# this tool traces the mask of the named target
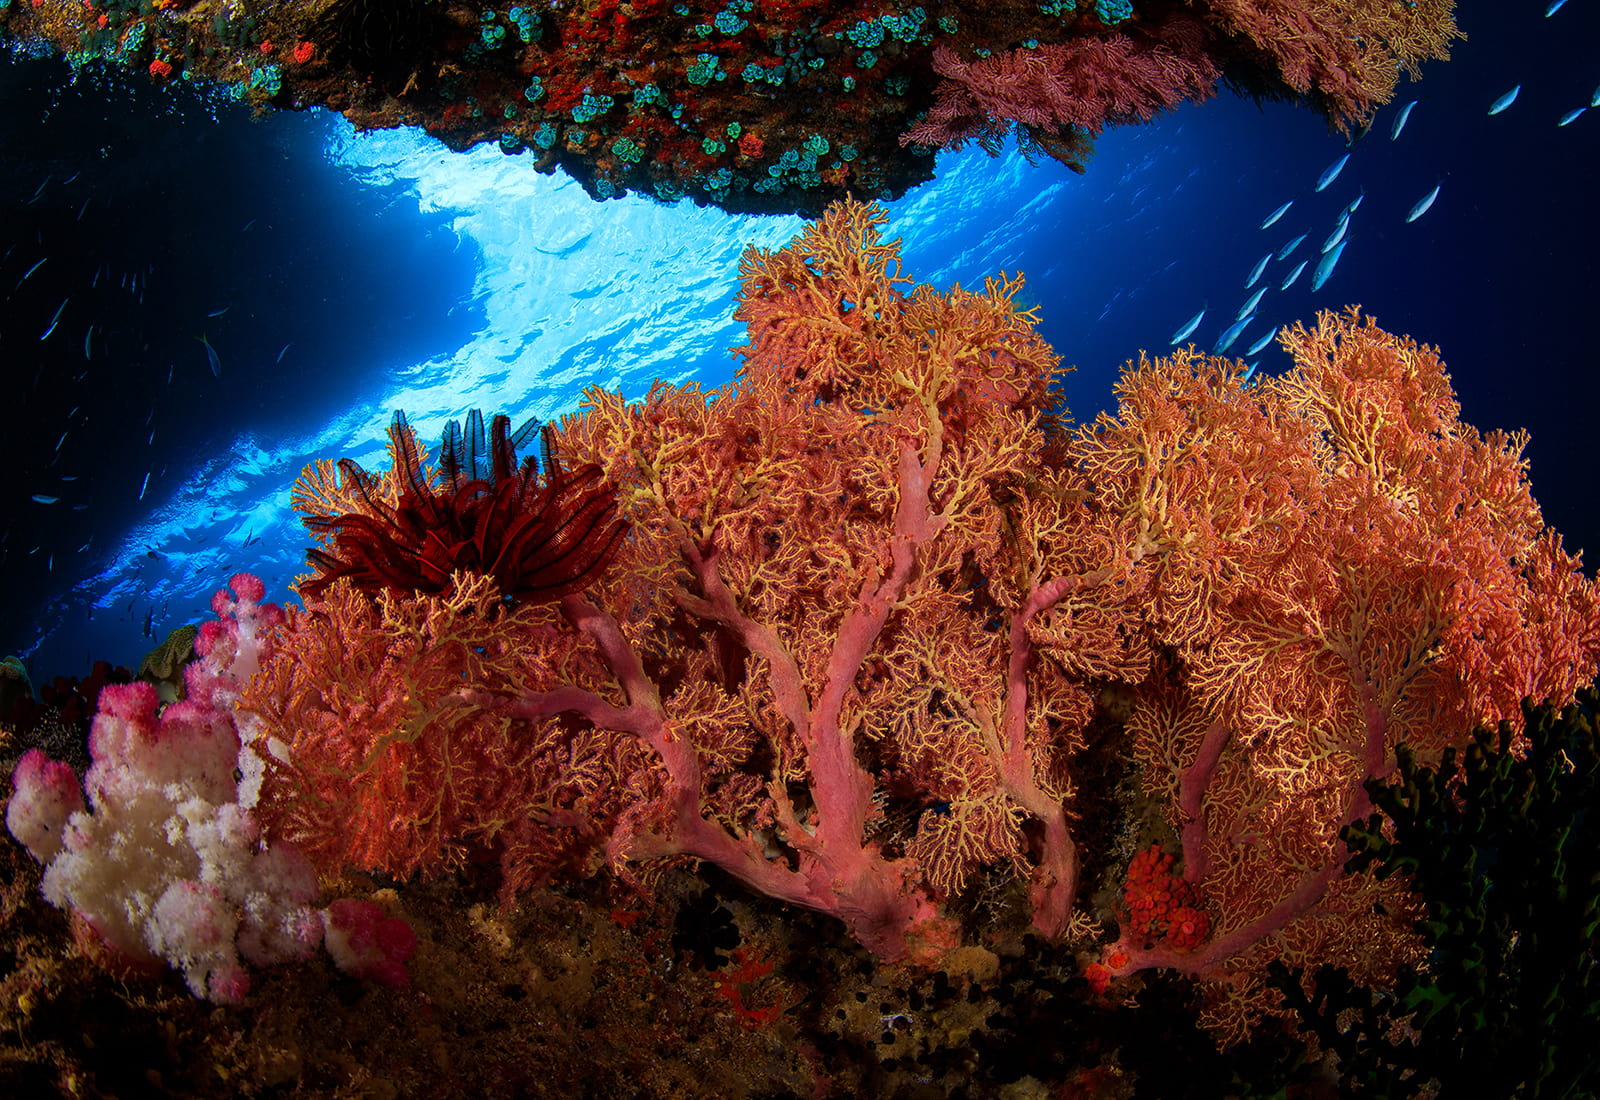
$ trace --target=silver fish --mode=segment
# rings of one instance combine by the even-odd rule
[[[1171,344],[1175,345],[1190,336],[1200,324],[1206,313],[1206,309],[1203,308],[1175,332],[1171,339]]]
[[[1254,319],[1252,315],[1237,320],[1225,330],[1213,350],[1216,355],[1224,354],[1240,336],[1245,328]]]
[[[70,299],[64,299],[58,308],[48,328],[39,338],[40,342],[46,339],[55,331],[65,307]]]
[[[1317,193],[1323,191],[1337,178],[1348,161],[1350,154],[1346,153],[1326,169],[1319,178],[1314,189]]]
[[[1342,240],[1348,228],[1349,222],[1349,216],[1347,212],[1340,219],[1335,228],[1325,240],[1318,252],[1325,254]]]
[[[205,347],[210,370],[214,377],[220,378],[221,368],[220,359],[213,346],[209,344],[208,338],[204,334],[199,340]]]
[[[18,288],[45,263],[46,263],[49,257],[44,257],[39,260],[31,267],[28,270],[17,283]]]
[[[1247,289],[1254,285],[1261,277],[1268,263],[1273,258],[1273,253],[1270,251],[1261,258],[1253,268],[1244,284],[1244,288]]]
[[[1344,239],[1333,250],[1324,255],[1316,267],[1310,289],[1314,292],[1320,289],[1331,276],[1337,263],[1349,241]]]
[[[1246,356],[1254,356],[1269,344],[1277,336],[1277,329],[1271,329],[1246,351]]]
[[[1260,228],[1265,229],[1276,223],[1288,210],[1294,204],[1292,199],[1279,207],[1274,211],[1261,223]]]
[[[1404,106],[1397,115],[1391,130],[1391,142],[1398,139],[1418,101],[1414,99]]]
[[[1416,203],[1410,210],[1405,219],[1406,224],[1415,221],[1429,210],[1438,196],[1442,185],[1436,185],[1427,195]]]
[[[1501,113],[1513,104],[1521,90],[1520,83],[1494,101],[1486,113],[1491,116]]]

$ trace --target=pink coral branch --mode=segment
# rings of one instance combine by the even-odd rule
[[[853,738],[839,727],[844,700],[898,599],[904,594],[917,563],[916,550],[934,538],[946,521],[932,513],[929,496],[933,465],[937,463],[937,448],[926,466],[909,443],[902,442],[898,464],[899,492],[889,574],[875,587],[870,580],[863,584],[861,596],[843,621],[828,664],[826,678],[808,744],[819,815],[818,833],[858,847],[870,805],[872,781],[855,757]]]
[[[1210,869],[1207,848],[1208,833],[1203,807],[1204,795],[1223,753],[1231,738],[1231,729],[1220,719],[1211,724],[1202,740],[1196,760],[1181,776],[1179,786],[1178,809],[1183,818],[1181,836],[1184,864],[1184,880],[1191,882],[1200,882]]]
[[[1104,584],[1118,571],[1116,566],[1108,566],[1086,574],[1061,576],[1032,587],[1021,609],[1013,615],[1010,623],[1006,705],[1003,717],[1001,751],[997,763],[1001,784],[1016,801],[1044,824],[1038,865],[1034,868],[1030,890],[1034,926],[1047,936],[1057,936],[1065,930],[1076,895],[1077,851],[1061,800],[1049,796],[1035,780],[1034,757],[1027,740],[1027,673],[1035,658],[1027,630],[1034,617],[1052,607],[1070,593]]]
[[[739,836],[702,815],[703,775],[693,744],[672,734],[656,688],[613,616],[576,594],[563,599],[562,611],[591,641],[629,698],[629,706],[619,707],[590,692],[569,685],[499,701],[482,692],[463,693],[464,700],[523,718],[542,718],[565,712],[580,714],[601,727],[631,731],[658,753],[670,779],[666,799],[671,821],[667,835],[631,836],[627,854],[634,859],[684,854],[714,863],[756,890],[779,899],[839,916],[870,949],[892,959],[907,953],[906,933],[931,916],[931,906],[907,892],[902,872],[862,842],[861,825],[870,806],[871,779],[850,754],[809,756],[820,818],[814,841],[790,814],[785,837],[801,854],[798,871],[768,856],[755,836]],[[794,661],[772,633],[739,612],[714,567],[714,558],[685,551],[710,598],[699,602],[710,617],[738,631],[755,652],[762,647],[791,668],[795,689],[789,705],[804,708],[804,696]],[[813,744],[825,744],[814,719],[806,726]],[[862,787],[859,809],[848,800],[857,783]],[[831,812],[835,825],[825,830]]]
[[[1152,948],[1144,948],[1125,932],[1116,945],[1126,962],[1110,971],[1117,975],[1160,966],[1191,974],[1213,973],[1222,964],[1312,911],[1322,900],[1331,884],[1343,873],[1345,858],[1337,846],[1321,867],[1306,874],[1286,896],[1261,915],[1211,939],[1192,951],[1163,944]],[[1349,793],[1349,799],[1334,832],[1370,814],[1373,806],[1364,784],[1367,779],[1382,778],[1386,771],[1386,736],[1389,721],[1369,684],[1363,690],[1366,727],[1362,755],[1364,771]],[[1200,772],[1209,780],[1222,750],[1229,740],[1225,725],[1214,723],[1208,730],[1202,743],[1210,748],[1211,760],[1199,760],[1185,775],[1181,800],[1199,805],[1204,793]],[[1200,842],[1191,850],[1189,825],[1185,824],[1185,880],[1197,881],[1199,876],[1191,876],[1188,861],[1203,850],[1203,817]],[[1202,748],[1202,759],[1209,754],[1207,748]]]

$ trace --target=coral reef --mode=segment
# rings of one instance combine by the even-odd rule
[[[1069,431],[1049,393],[1057,362],[1013,303],[1020,282],[993,279],[981,293],[909,285],[876,208],[840,203],[783,250],[746,254],[738,315],[750,332],[739,380],[716,392],[659,386],[634,406],[599,390],[558,431],[562,452],[602,468],[630,528],[608,570],[558,602],[503,610],[488,578],[459,575],[449,597],[385,594],[376,605],[339,586],[312,591],[277,655],[242,701],[287,748],[268,765],[266,814],[328,869],[438,874],[484,856],[500,861],[503,896],[606,863],[627,881],[684,856],[715,866],[763,894],[834,915],[880,958],[935,958],[963,935],[956,903],[981,879],[1015,883],[1039,932],[1083,941],[1105,915],[1083,907],[1080,806],[1100,781],[1087,746],[1100,695],[1114,686],[1130,708],[1114,751],[1132,760],[1148,809],[1139,828],[1181,850],[1182,874],[1135,860],[1119,933],[1095,966],[1098,985],[1156,968],[1201,976],[1215,985],[1205,1019],[1237,1042],[1273,1001],[1258,981],[1269,959],[1349,963],[1377,982],[1419,957],[1402,885],[1343,875],[1336,833],[1369,811],[1363,781],[1388,775],[1401,742],[1432,759],[1482,720],[1515,720],[1523,697],[1569,699],[1600,662],[1597,589],[1541,522],[1519,456],[1523,440],[1463,426],[1438,353],[1387,333],[1354,310],[1284,333],[1296,368],[1245,390],[1239,364],[1182,351],[1126,372],[1117,413]],[[373,491],[403,492],[403,468]]]
[[[487,142],[534,158],[540,171],[566,171],[598,199],[634,192],[670,201],[686,196],[735,211],[815,212],[844,195],[891,199],[932,175],[932,150],[975,138],[989,145],[1006,135],[1081,170],[1096,133],[1211,94],[1219,80],[1255,96],[1301,101],[1348,130],[1391,97],[1398,72],[1447,53],[1456,31],[1451,0],[1417,0],[1402,5],[1292,0],[1146,0],[839,3],[835,0],[534,0],[516,5],[445,0],[88,0],[20,0],[0,4],[0,35],[65,54],[75,65],[104,60],[156,81],[207,80],[262,108],[330,107],[362,127],[421,126],[456,150]]]
[[[1562,844],[1582,827],[1592,752],[1578,739],[1543,748],[1551,721],[1523,700],[1568,704],[1600,669],[1600,589],[1542,520],[1521,455],[1524,438],[1464,425],[1438,351],[1384,331],[1354,308],[1281,333],[1294,367],[1245,387],[1242,364],[1185,350],[1125,370],[1115,411],[1072,427],[1052,389],[1060,363],[1018,304],[1019,277],[944,292],[907,278],[881,208],[845,201],[777,251],[749,250],[741,263],[739,378],[716,391],[659,384],[638,403],[598,389],[546,436],[546,477],[589,468],[622,532],[558,599],[509,601],[477,557],[425,587],[307,576],[300,606],[262,621],[260,582],[236,576],[197,639],[183,700],[158,711],[151,684],[108,688],[95,721],[96,761],[119,744],[160,764],[164,843],[189,863],[144,890],[144,954],[176,962],[196,989],[243,1004],[204,1021],[162,1002],[189,1042],[210,1042],[241,1093],[417,1085],[456,1072],[464,1095],[561,1095],[581,1063],[590,1095],[681,1094],[687,1057],[727,1095],[887,1095],[930,1082],[979,1095],[1262,1095],[1339,1071],[1340,1047],[1320,1009],[1346,989],[1370,1019],[1405,989],[1467,990],[1480,947],[1567,1031],[1591,1025],[1540,981],[1593,951],[1592,867]],[[271,997],[246,992],[233,965],[178,946],[166,933],[249,917],[242,860],[207,877],[179,799],[186,783],[215,785],[205,804],[249,809],[234,855],[297,848],[318,871],[285,894],[303,916],[310,886],[339,897],[316,922],[336,964],[382,985],[357,987],[314,958],[251,976]],[[482,436],[469,419],[430,470],[402,421],[384,473],[312,467],[301,486],[310,517],[404,515],[405,498],[497,500],[500,486],[535,486],[505,422]],[[25,754],[7,820],[40,859],[110,854],[111,787],[141,784],[139,767],[90,774],[90,813],[69,770]],[[0,982],[0,1014],[78,1074],[89,1060],[33,1015],[100,990],[90,970],[54,987],[45,921],[22,875],[0,914],[22,930]],[[1484,888],[1497,804],[1554,807],[1517,842],[1541,891],[1572,875],[1559,943],[1535,925],[1549,899]],[[1433,823],[1462,844],[1445,875],[1420,856],[1411,830],[1451,811],[1461,750],[1486,834]],[[198,729],[231,748],[190,776],[176,753]],[[1405,873],[1367,875],[1348,865],[1341,832]],[[336,1054],[299,1013],[327,1014],[350,1032]],[[222,1090],[218,1072],[183,1061],[190,1093]],[[1466,731],[1505,722],[1500,756]],[[1503,749],[1527,742],[1528,775]]]

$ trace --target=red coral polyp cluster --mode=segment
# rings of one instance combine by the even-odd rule
[[[1088,964],[1084,969],[1083,974],[1093,993],[1102,995],[1108,992],[1114,976],[1128,964],[1129,958],[1123,950],[1114,947],[1107,952],[1103,960]]]
[[[481,416],[472,416],[465,440],[461,432],[447,433],[441,456],[441,485],[434,485],[423,468],[423,456],[402,413],[397,413],[390,429],[397,499],[385,493],[382,481],[348,459],[339,461],[344,493],[355,510],[307,516],[304,524],[326,544],[307,553],[318,575],[300,583],[302,596],[316,597],[342,576],[371,595],[385,589],[407,594],[448,594],[456,572],[469,571],[492,577],[509,603],[551,603],[592,583],[605,568],[627,527],[617,516],[615,491],[594,463],[564,470],[557,456],[553,429],[543,427],[544,470],[530,457],[519,465],[507,416],[494,417],[489,448],[484,448]],[[526,425],[515,438],[532,434]]]
[[[1176,857],[1163,851],[1158,842],[1135,856],[1130,863],[1124,891],[1124,900],[1129,913],[1129,927],[1134,934],[1163,942],[1176,951],[1187,952],[1202,944],[1209,934],[1209,918],[1202,908],[1203,899],[1197,884],[1186,881],[1173,873]]]

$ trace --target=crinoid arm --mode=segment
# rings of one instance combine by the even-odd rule
[[[483,415],[474,409],[463,422],[448,423],[439,448],[437,484],[430,478],[422,451],[403,413],[397,412],[390,428],[392,468],[385,476],[374,476],[349,459],[339,461],[340,483],[331,487],[331,469],[323,462],[305,473],[296,506],[309,513],[304,523],[323,545],[308,552],[308,561],[318,574],[301,584],[302,595],[316,596],[341,576],[371,595],[383,589],[434,594],[449,591],[454,571],[467,570],[492,576],[509,602],[549,602],[584,588],[601,574],[627,528],[617,514],[615,489],[596,465],[586,464],[569,471],[560,464],[555,429],[530,419],[512,433],[508,416],[496,415],[486,430]],[[519,464],[517,453],[537,432],[540,437],[542,464],[530,457]]]

